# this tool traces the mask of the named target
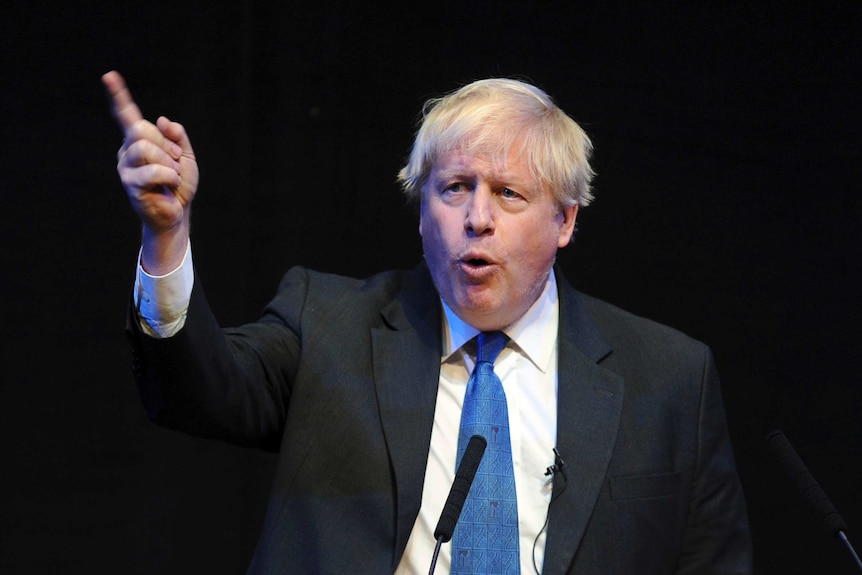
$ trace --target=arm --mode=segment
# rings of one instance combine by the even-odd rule
[[[288,330],[279,325],[252,326],[230,341],[218,327],[199,288],[193,291],[194,278],[190,256],[183,262],[189,248],[189,216],[198,181],[198,170],[191,144],[182,126],[161,116],[155,124],[145,120],[118,72],[108,72],[102,78],[112,104],[114,114],[125,136],[118,154],[117,170],[130,202],[143,225],[141,257],[133,304],[126,331],[133,348],[133,370],[148,417],[158,424],[192,434],[272,449],[277,448],[286,402],[285,373],[291,369],[282,363],[295,356],[284,351],[295,341]],[[188,319],[193,326],[181,330]]]
[[[302,307],[291,302],[303,299],[304,282],[299,281],[280,298],[287,300],[284,312],[274,316],[270,305],[260,321],[233,329],[221,329],[211,311],[199,282],[193,288],[184,327],[169,338],[150,338],[142,329],[136,313],[131,309],[128,315],[126,334],[132,346],[132,369],[144,407],[150,420],[161,426],[196,436],[277,451],[290,394],[290,385],[298,365],[299,341],[296,328],[300,320],[290,312],[298,312]]]

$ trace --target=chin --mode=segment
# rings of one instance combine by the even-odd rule
[[[508,321],[507,316],[494,308],[490,310],[478,308],[462,308],[456,313],[460,318],[470,325],[482,331],[489,331],[502,329],[514,322]]]

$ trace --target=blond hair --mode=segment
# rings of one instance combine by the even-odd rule
[[[510,79],[486,79],[471,83],[443,97],[428,100],[423,108],[422,118],[408,162],[400,171],[397,178],[408,198],[414,202],[421,201],[423,188],[433,165],[441,155],[457,148],[476,154],[488,154],[497,161],[507,158],[514,142],[520,138],[521,149],[531,172],[538,182],[551,190],[560,206],[586,206],[593,198],[590,186],[594,173],[589,164],[593,144],[578,124],[556,106],[546,93],[533,85]]]

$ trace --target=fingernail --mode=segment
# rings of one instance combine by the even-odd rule
[[[179,145],[175,144],[172,144],[172,152],[175,158],[175,159],[179,159],[182,155],[182,149]]]

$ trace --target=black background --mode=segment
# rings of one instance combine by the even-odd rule
[[[275,459],[268,455],[164,431],[148,423],[139,404],[122,332],[140,232],[114,171],[121,133],[112,121],[99,79],[107,69],[121,70],[148,119],[164,114],[186,125],[203,173],[193,220],[196,270],[223,325],[254,320],[288,266],[299,264],[360,277],[389,267],[411,267],[421,258],[415,217],[393,180],[407,154],[421,102],[479,77],[515,76],[541,85],[589,132],[595,145],[596,202],[581,212],[577,242],[559,256],[568,277],[582,290],[687,332],[713,346],[722,376],[730,427],[749,507],[758,573],[850,573],[856,570],[840,542],[825,535],[766,451],[764,433],[782,427],[850,525],[849,536],[862,548],[860,355],[859,261],[862,4],[851,2],[650,4],[628,3],[478,2],[459,4],[270,3],[266,2],[36,3],[5,8],[0,27],[3,150],[0,159],[0,321],[4,332],[0,373],[0,570],[4,573],[243,573],[258,533]]]

